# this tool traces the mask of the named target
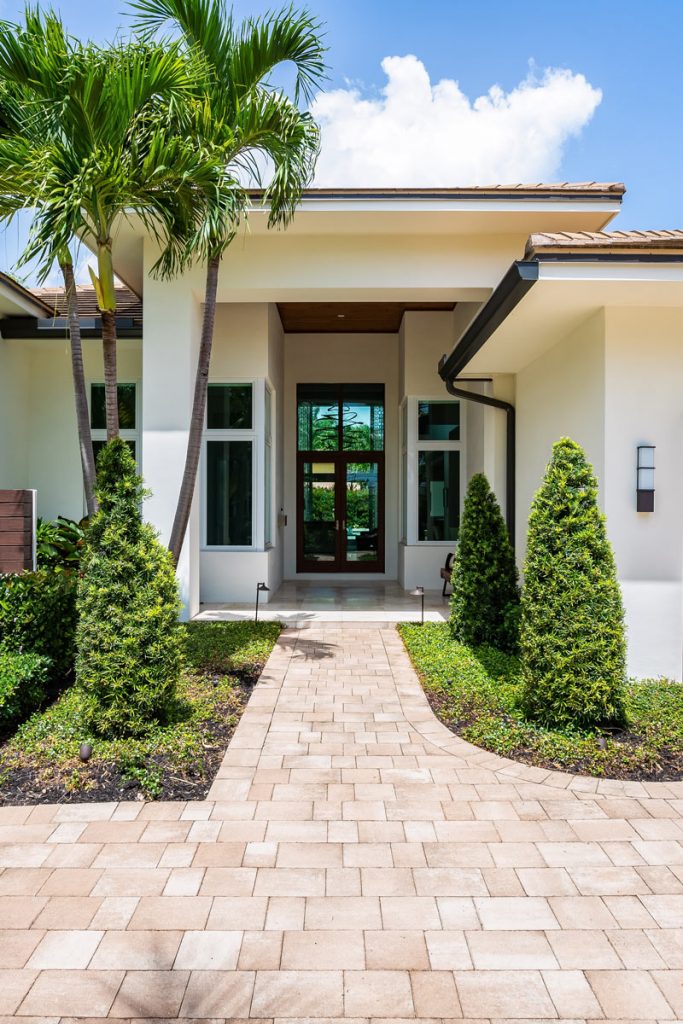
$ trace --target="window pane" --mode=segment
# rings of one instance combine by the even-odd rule
[[[107,442],[103,440],[95,440],[92,442],[93,446],[93,450],[95,461],[96,461],[101,451]],[[137,461],[136,452],[136,442],[132,440],[126,440],[125,442],[130,449],[134,459]]]
[[[334,463],[316,463],[306,462],[303,466],[303,553],[305,560],[319,562],[332,562],[336,560],[337,544],[337,517]]]
[[[420,451],[418,455],[418,541],[455,541],[458,535],[460,500],[460,451]]]
[[[401,535],[402,540],[407,541],[408,509],[408,457],[406,451],[402,455],[402,512]]]
[[[298,451],[334,451],[339,449],[339,418],[338,385],[298,385]]]
[[[117,384],[119,424],[120,429],[136,430],[136,384]],[[106,429],[105,387],[103,383],[91,384],[91,429]]]
[[[384,444],[384,385],[346,385],[343,390],[343,448],[347,451],[383,450]]]
[[[458,441],[460,437],[460,403],[449,401],[426,402],[420,401],[418,405],[418,439],[429,441]]]
[[[207,400],[207,429],[252,429],[252,384],[209,384]]]
[[[252,544],[252,443],[247,441],[207,441],[207,544],[214,546],[248,546]]]
[[[377,462],[371,463],[347,463],[346,470],[346,556],[348,562],[377,562],[379,555],[379,470]]]

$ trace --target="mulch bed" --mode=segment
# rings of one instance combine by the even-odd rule
[[[683,781],[683,754],[663,749],[659,752],[659,759],[655,771],[615,769],[610,771],[609,778],[624,781],[657,782]],[[522,746],[501,756],[535,767],[579,775],[595,777],[592,766],[579,758],[569,764],[565,761],[559,763],[541,755],[537,751],[531,752]],[[463,734],[473,721],[453,720],[448,694],[423,686],[424,692],[435,715],[451,732],[468,742],[473,743]],[[610,739],[625,746],[639,746],[640,737],[625,730],[612,730],[610,734]]]
[[[53,779],[46,779],[44,772],[29,764],[11,768],[0,784],[0,806],[64,803],[88,803],[118,801],[140,801],[146,799],[140,783],[134,779],[124,777],[116,763],[96,760],[84,764],[76,760],[60,767]],[[151,757],[146,766],[159,772],[161,789],[155,799],[168,801],[204,800],[222,761],[229,743],[254,687],[263,669],[263,665],[252,665],[246,670],[230,673],[235,681],[231,699],[216,705],[214,716],[203,724],[203,729],[211,739],[203,745],[201,759],[195,763],[181,768],[166,755]],[[78,772],[80,785],[75,789],[69,781],[74,772]],[[2,771],[2,753],[0,749],[0,775]]]

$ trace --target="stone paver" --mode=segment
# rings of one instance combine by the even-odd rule
[[[318,622],[284,632],[248,705],[206,802],[98,804],[0,808],[0,1024],[11,1019],[57,1024],[83,1019],[252,1021],[375,1024],[403,1021],[519,1022],[664,1021],[683,1019],[683,783],[648,784],[601,781],[536,769],[488,754],[457,739],[434,718],[392,624]]]

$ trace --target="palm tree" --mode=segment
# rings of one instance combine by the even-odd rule
[[[32,231],[21,262],[37,259],[40,279],[44,280],[56,259],[64,269],[67,298],[75,298],[67,256],[74,239],[82,240],[96,253],[97,271],[91,271],[102,322],[107,438],[118,435],[116,294],[112,255],[112,234],[118,218],[137,216],[162,247],[163,259],[159,272],[169,273],[183,265],[184,256],[178,241],[193,230],[202,215],[202,188],[212,188],[212,177],[222,164],[196,142],[175,132],[172,110],[174,99],[180,102],[194,81],[195,72],[176,43],[127,42],[104,48],[78,42],[67,35],[58,16],[26,8],[24,25],[0,22],[0,78],[9,96],[17,96],[15,129],[0,139],[0,192],[5,198],[5,207],[34,207]],[[69,319],[78,351],[77,311],[72,300]],[[84,387],[76,387],[80,432],[84,426],[81,421]]]
[[[265,156],[271,170],[262,197],[269,207],[269,227],[288,225],[304,188],[312,179],[319,148],[319,131],[311,115],[299,108],[300,97],[308,100],[326,72],[320,26],[306,13],[289,8],[262,18],[251,18],[236,26],[224,0],[132,0],[137,27],[149,37],[168,24],[180,30],[184,53],[205,72],[202,87],[195,106],[185,107],[185,129],[210,149],[221,147],[225,155],[225,176],[205,208],[205,217],[198,230],[189,233],[185,240],[187,253],[206,261],[204,310],[185,465],[169,545],[177,563],[183,545],[196,484],[204,424],[220,262],[249,209],[251,199],[245,181],[261,184],[260,170]],[[293,63],[296,75],[293,100],[273,86],[270,77],[275,68],[287,62]]]

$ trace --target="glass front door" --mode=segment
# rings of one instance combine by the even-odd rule
[[[336,385],[300,385],[298,391],[297,417],[298,437],[298,477],[297,568],[301,572],[384,572],[384,385]]]

